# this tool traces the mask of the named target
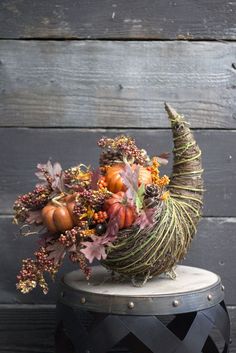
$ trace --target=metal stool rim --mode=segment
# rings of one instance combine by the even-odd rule
[[[111,314],[146,315],[168,315],[188,312],[201,310],[212,307],[222,301],[224,297],[223,287],[221,283],[220,277],[209,271],[206,271],[216,276],[215,277],[215,282],[198,290],[190,291],[174,292],[172,293],[162,294],[137,295],[135,296],[128,293],[125,295],[114,295],[106,293],[98,293],[93,291],[95,287],[89,287],[89,290],[80,289],[78,284],[77,288],[73,287],[68,281],[68,277],[71,273],[66,275],[62,280],[60,286],[60,290],[59,301],[74,308],[78,308],[96,312],[111,313]],[[191,270],[202,270],[200,269],[187,267]],[[177,266],[181,268],[188,266]]]

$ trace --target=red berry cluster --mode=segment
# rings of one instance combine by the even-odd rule
[[[17,287],[22,293],[26,293],[30,292],[34,288],[35,288],[38,282],[43,291],[45,295],[48,291],[48,286],[43,276],[43,272],[48,272],[53,278],[59,269],[59,265],[54,263],[53,259],[48,259],[48,254],[47,250],[42,246],[39,250],[34,253],[36,260],[29,259],[29,258],[22,261],[22,268],[17,278],[18,282]]]
[[[102,192],[98,190],[94,190],[90,189],[89,190],[85,189],[79,193],[78,203],[79,202],[80,204],[80,202],[87,207],[89,206],[92,209],[100,208],[104,203],[105,199],[108,197],[109,193],[110,192]]]
[[[87,212],[87,207],[83,205],[80,201],[77,201],[75,204],[73,211],[73,214],[79,218],[84,214]]]
[[[105,211],[100,211],[96,213],[95,212],[93,217],[96,223],[104,223],[105,221],[108,217],[107,212]]]
[[[59,242],[67,247],[71,247],[73,245],[77,243],[77,239],[79,234],[78,229],[79,228],[75,227],[70,230],[66,231],[65,234],[61,234],[58,240]]]
[[[25,207],[28,208],[33,209],[37,209],[42,207],[48,202],[48,198],[51,192],[51,190],[48,186],[42,185],[38,185],[33,191],[23,195],[19,196],[15,203],[16,207],[20,204]]]
[[[38,185],[33,191],[23,195],[19,196],[15,202],[13,208],[15,212],[15,216],[14,219],[15,223],[22,222],[22,224],[26,220],[28,215],[27,212],[30,208],[30,210],[35,210],[39,209],[43,207],[47,204],[51,191],[51,190],[48,186],[42,185]]]
[[[80,268],[85,275],[85,276],[88,281],[91,275],[92,270],[91,268],[87,266],[87,261],[84,255],[79,251],[75,251],[77,252],[71,252],[69,255],[70,260],[74,263],[79,263]]]
[[[49,254],[46,248],[45,247],[41,247],[41,248],[33,254],[35,255],[37,262],[38,266],[44,270],[45,271],[50,273],[54,272],[55,268],[53,260],[48,258]]]

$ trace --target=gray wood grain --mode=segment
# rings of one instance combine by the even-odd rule
[[[0,167],[0,195],[1,213],[7,214],[12,213],[12,205],[18,194],[29,192],[34,186],[38,182],[34,174],[36,166],[38,162],[46,162],[50,157],[54,162],[59,160],[65,169],[80,163],[90,164],[97,166],[100,151],[97,146],[98,139],[104,135],[111,136],[115,136],[121,133],[126,133],[135,137],[138,146],[146,149],[150,155],[155,155],[164,151],[172,151],[172,136],[170,130],[116,130],[56,129],[2,128],[0,131],[0,158],[1,162]],[[203,162],[205,170],[204,177],[206,186],[204,216],[236,216],[236,204],[235,206],[236,192],[235,184],[236,176],[236,131],[201,130],[195,132],[196,139],[202,149],[203,158]],[[161,172],[170,174],[172,162],[171,159],[168,167],[162,167]]]
[[[0,353],[52,353],[54,352],[54,334],[56,326],[56,320],[55,307],[49,306],[23,306],[15,305],[13,306],[1,306],[0,311],[1,320],[0,321]]]
[[[168,123],[163,108],[163,102],[167,101],[188,118],[194,128],[236,128],[236,102],[235,98],[236,72],[232,65],[236,59],[236,43],[196,42],[140,42],[130,41],[126,42],[96,41],[0,41],[0,111],[1,117],[0,126],[77,127],[125,127],[152,128],[167,127]]]
[[[207,269],[212,271],[220,275],[225,286],[226,302],[229,305],[236,305],[236,290],[235,251],[236,243],[235,230],[236,218],[203,218],[199,225],[198,232],[191,246],[184,264]],[[33,251],[38,248],[36,237],[26,238],[20,237],[18,227],[12,224],[12,218],[8,217],[0,217],[0,237],[1,241],[0,254],[0,303],[11,304],[19,303],[24,304],[36,303],[53,304],[56,300],[56,294],[58,282],[62,274],[78,268],[78,267],[66,261],[61,271],[58,275],[55,283],[50,282],[50,290],[47,296],[43,295],[40,290],[36,290],[27,295],[23,295],[16,290],[15,285],[16,276],[20,268],[22,258],[33,257]]]
[[[116,1],[106,0],[75,1],[71,0],[53,0],[49,2],[44,0],[39,1],[35,0],[3,0],[0,6],[1,21],[0,38],[29,38],[33,37],[42,38],[121,38],[184,39],[236,39],[235,16],[235,3],[224,0],[207,1],[201,0],[197,1],[191,0],[168,1],[162,0],[158,1],[146,0],[139,1],[131,0],[127,1],[123,0]]]
[[[0,314],[1,318],[0,325],[0,352],[5,353],[51,353],[55,352],[54,347],[54,336],[56,325],[56,321],[55,308],[52,306],[23,306],[11,305],[13,306],[0,307]],[[230,347],[230,353],[236,353],[236,343],[234,337],[236,337],[236,307],[228,307],[228,310],[231,321],[231,335],[233,341]],[[63,352],[67,353],[71,352]]]
[[[221,276],[222,282],[225,287],[225,300],[230,305],[234,305],[236,302],[236,288],[235,253],[236,241],[235,232],[236,218],[203,218],[199,225],[197,234],[193,241],[183,264],[207,269],[216,273]]]

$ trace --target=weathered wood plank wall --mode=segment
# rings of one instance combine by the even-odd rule
[[[16,291],[14,283],[21,257],[28,257],[35,246],[33,239],[19,239],[16,227],[12,225],[12,204],[17,194],[28,191],[35,183],[32,179],[35,163],[49,159],[60,160],[65,168],[82,160],[86,163],[93,163],[97,160],[96,139],[104,134],[114,135],[120,131],[129,133],[137,138],[137,142],[153,153],[171,150],[171,134],[163,108],[163,101],[170,102],[187,117],[203,150],[206,189],[204,217],[185,263],[212,270],[221,275],[226,288],[226,302],[229,307],[232,323],[232,340],[231,353],[236,353],[236,291],[235,258],[236,240],[235,235],[236,213],[236,135],[236,5],[235,1],[217,0],[142,1],[76,0],[1,0],[0,5],[0,236],[1,241],[0,256],[0,352],[7,353],[32,352],[53,353],[53,332],[55,325],[55,310],[56,286],[52,286],[48,296],[42,296],[38,290],[25,297]],[[67,262],[61,273],[73,268]]]
[[[202,0],[198,1],[192,0],[167,1],[163,0],[156,1],[150,0],[137,1],[133,0],[121,0],[117,1],[105,0],[79,0],[54,0],[50,1],[44,0],[2,0],[0,6],[1,38],[60,38],[68,38],[83,39],[98,38],[102,39],[115,38],[131,39],[136,38],[144,40],[153,39],[232,39],[236,39],[235,15],[235,2],[222,0]]]
[[[236,128],[236,103],[235,99],[236,79],[236,69],[233,64],[236,60],[236,43],[221,43],[172,41],[166,42],[88,41],[46,42],[48,41],[2,41],[0,50],[2,79],[1,126],[56,127],[123,127],[156,128],[169,127],[162,105],[165,100],[171,103],[186,115],[194,128]]]

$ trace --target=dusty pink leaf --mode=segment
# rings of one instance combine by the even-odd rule
[[[64,174],[62,171],[60,175],[55,175],[52,182],[52,189],[55,190],[62,192],[66,191],[65,190],[64,175]]]
[[[72,252],[76,252],[77,249],[76,244],[74,244],[66,250],[68,250],[68,253]]]
[[[46,168],[48,172],[52,177],[53,173],[53,166],[50,160],[49,159],[46,165]]]
[[[108,241],[112,242],[113,241],[117,238],[117,236],[119,229],[119,225],[118,212],[111,217],[110,217],[109,221],[107,225],[107,228],[104,236],[107,240]]]
[[[62,172],[62,168],[60,163],[59,162],[55,162],[52,169],[53,169],[52,172],[52,176],[60,176]]]
[[[126,194],[132,205],[134,205],[136,201],[136,198],[138,190],[138,184],[139,170],[139,166],[135,166],[137,167],[133,170],[130,165],[130,164],[126,162],[125,165],[124,169],[120,174],[122,178],[123,182],[127,188]]]
[[[35,172],[35,174],[39,180],[45,181],[46,183],[46,179],[45,176],[43,172]]]
[[[54,240],[53,236],[51,236],[53,235],[47,232],[43,232],[45,233],[39,234],[39,238],[37,242],[39,246],[45,246],[50,242]]]
[[[53,169],[51,161],[49,160],[46,164],[38,163],[37,165],[37,169],[38,171],[34,174],[41,180],[45,180],[45,181],[47,180],[45,176],[45,172],[43,171],[46,171],[51,177],[53,174]]]
[[[52,164],[50,160],[45,164],[38,164],[37,167],[38,171],[35,174],[39,179],[44,181],[47,182],[47,175],[49,175],[50,176],[52,180],[51,185],[52,189],[60,192],[64,192],[65,191],[64,178],[64,174],[61,166],[59,162],[55,162],[52,166]]]
[[[34,224],[32,223],[39,224],[43,223],[42,215],[42,211],[41,210],[37,210],[35,211],[29,211],[27,212],[28,218],[27,216],[26,222],[29,224]]]
[[[120,212],[121,214],[122,210],[123,209],[119,208],[114,211],[115,212],[110,212],[109,216],[109,220],[108,222],[106,231],[103,237],[104,237],[104,241],[108,242],[112,242],[116,240],[119,230],[120,216],[121,218]],[[126,202],[128,202],[127,198],[126,197]]]
[[[146,208],[148,209],[143,209],[140,214],[137,218],[134,224],[139,226],[141,230],[153,224],[154,220],[155,209],[153,208]]]
[[[100,170],[98,167],[97,169],[92,171],[91,180],[91,181],[90,185],[91,189],[96,190],[98,189],[98,185],[97,184],[99,179],[101,175]]]
[[[82,242],[81,244],[86,247],[80,250],[85,256],[88,259],[89,263],[92,263],[94,259],[101,260],[101,259],[105,259],[107,255],[106,255],[104,243],[104,237],[94,236],[92,236],[92,242]]]
[[[56,264],[61,262],[63,259],[66,253],[66,249],[65,245],[61,244],[59,241],[55,241],[55,242],[48,245],[47,246],[46,248],[50,253],[48,257],[48,259],[53,259]]]

